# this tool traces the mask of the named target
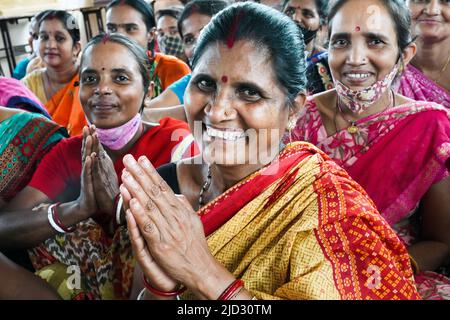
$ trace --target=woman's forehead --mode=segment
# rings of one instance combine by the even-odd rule
[[[109,69],[119,68],[123,68],[132,71],[138,71],[138,64],[135,58],[131,52],[123,45],[109,41],[99,43],[88,48],[85,54],[85,62],[83,63],[83,67],[94,67],[102,66]]]
[[[60,19],[56,18],[51,18],[49,19],[43,20],[39,25],[39,30],[56,29],[59,31],[63,32],[68,33],[68,32],[65,25],[64,24]]]
[[[267,65],[270,61],[270,57],[266,49],[255,45],[252,41],[244,40],[239,40],[234,43],[232,47],[229,47],[228,44],[216,42],[208,45],[203,52],[196,66],[196,71],[203,72],[207,70],[214,72],[222,69],[226,69],[232,66],[240,69],[243,73],[247,70],[251,69],[254,71],[263,67],[265,72],[271,71],[271,68]]]
[[[381,33],[386,34],[390,37],[395,36],[395,27],[391,16],[386,7],[377,1],[349,1],[341,7],[333,18],[330,26],[332,33],[345,33],[362,32]]]

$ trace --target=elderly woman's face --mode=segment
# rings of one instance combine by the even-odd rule
[[[450,35],[450,3],[446,0],[409,0],[408,3],[412,17],[412,30],[413,34],[418,36],[425,42],[432,43],[434,42],[449,41]]]
[[[361,1],[357,0],[351,0],[342,6],[330,23],[331,33],[329,51],[329,64],[333,78],[340,81],[349,87],[356,90],[367,87],[384,78],[393,68],[399,56],[395,26],[389,13],[380,1],[374,0]]]
[[[230,47],[222,43],[211,44],[206,48],[193,71],[193,76],[186,91],[185,100],[188,121],[192,132],[196,135],[197,143],[202,146],[203,156],[207,162],[227,165],[252,164],[264,164],[270,162],[279,150],[279,142],[285,130],[289,112],[286,103],[286,95],[280,87],[273,69],[271,60],[266,50],[256,46],[248,41],[237,41]],[[201,131],[202,137],[198,136]]]
[[[81,71],[79,98],[85,113],[90,122],[101,128],[112,128],[120,126],[132,119],[139,111],[144,99],[143,80],[139,70],[139,66],[135,58],[126,47],[116,43],[107,41],[90,47],[84,55]]]

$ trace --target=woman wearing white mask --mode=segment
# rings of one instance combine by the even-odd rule
[[[450,174],[449,170],[450,146],[450,127],[448,111],[441,106],[430,102],[416,102],[394,93],[390,85],[413,57],[417,49],[410,34],[410,15],[404,1],[394,0],[389,1],[373,0],[364,1],[338,0],[330,10],[329,19],[330,34],[329,61],[336,89],[311,97],[291,134],[291,139],[311,142],[326,152],[354,178],[368,193],[385,219],[392,225],[407,245],[411,260],[416,268],[419,289],[430,289],[419,286],[430,272],[448,264],[450,256]],[[424,298],[450,298],[450,281],[443,279],[448,284],[434,287],[433,295]]]

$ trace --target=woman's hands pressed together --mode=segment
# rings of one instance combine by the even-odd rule
[[[95,213],[98,209],[95,197],[94,190],[94,183],[92,177],[92,167],[93,161],[92,157],[93,149],[93,139],[92,135],[94,130],[92,126],[85,126],[83,129],[83,136],[82,149],[81,151],[82,159],[81,188],[79,197],[77,200],[80,211],[84,213],[88,217]]]
[[[89,216],[101,211],[108,214],[113,215],[115,210],[114,205],[115,198],[119,193],[118,181],[113,162],[101,144],[95,132],[95,126],[83,127],[82,160],[81,191],[78,200],[79,205],[81,210]]]
[[[162,179],[146,157],[141,157],[138,162],[130,155],[126,155],[123,160],[125,167],[122,175],[123,184],[120,189],[125,203],[129,203],[129,208],[126,213],[130,237],[136,257],[149,283],[157,289],[163,291],[174,291],[182,284],[190,289],[200,298],[216,299],[220,294],[235,278],[211,255],[206,240],[201,220],[185,197],[175,195],[166,182]]]

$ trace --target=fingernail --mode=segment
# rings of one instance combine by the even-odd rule
[[[123,162],[126,163],[131,164],[134,159],[132,155],[128,154],[123,157]]]
[[[139,161],[144,167],[149,168],[151,167],[151,164],[148,159],[144,156],[143,156],[139,158]]]

